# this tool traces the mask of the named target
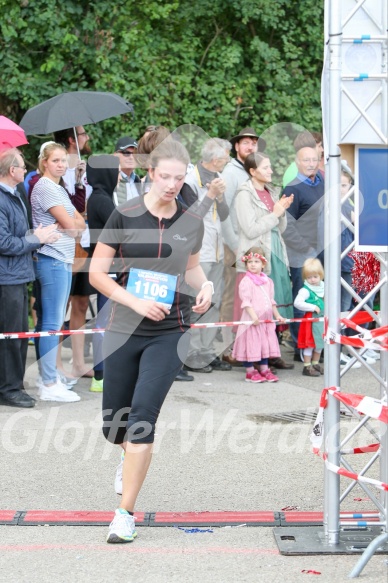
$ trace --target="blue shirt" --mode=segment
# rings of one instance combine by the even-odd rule
[[[307,176],[304,175],[300,173],[297,174],[297,179],[301,182],[303,182],[309,185],[314,187],[316,186],[322,182],[322,178],[320,177],[319,173],[316,174],[313,181]]]

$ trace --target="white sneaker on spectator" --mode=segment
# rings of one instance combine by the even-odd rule
[[[79,379],[75,378],[71,378],[60,372],[58,372],[57,377],[57,382],[61,382],[68,390],[71,390],[77,383]]]
[[[43,388],[45,388],[45,386],[43,382],[42,376],[39,374],[37,377],[36,382],[36,386],[38,390],[38,395],[39,397],[41,393]]]
[[[340,357],[340,366],[343,367],[351,360],[351,357],[341,352]],[[355,361],[352,366],[352,368],[359,368],[362,366],[360,362],[356,360]]]
[[[380,360],[380,354],[379,352],[372,349],[368,349],[363,355],[363,357],[367,357],[372,358],[375,360]]]
[[[124,449],[121,454],[121,460],[116,470],[114,485],[115,491],[117,494],[122,495],[122,483],[123,463],[125,454]]]
[[[73,389],[75,383],[70,384],[70,383],[65,382],[66,377],[58,372],[57,376],[56,381],[57,384],[61,384],[66,390],[70,390]],[[36,380],[36,386],[38,389],[39,396],[42,390],[45,386],[42,378],[39,374]]]
[[[47,386],[43,384],[40,389],[39,395],[40,399],[45,401],[68,402],[76,402],[80,400],[79,395],[72,391],[69,391],[62,383],[58,382],[50,386]]]
[[[376,364],[376,359],[369,356],[368,356],[366,352],[360,357],[368,364]]]

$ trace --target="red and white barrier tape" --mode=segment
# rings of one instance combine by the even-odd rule
[[[325,326],[324,341],[329,344],[338,343],[344,345],[351,346],[355,348],[369,348],[382,351],[388,350],[388,326],[385,326],[370,330],[360,327],[355,321],[345,318],[341,318],[340,322],[349,328],[350,328],[360,333],[358,335],[349,337],[347,336],[343,336],[327,326],[327,322],[325,319]]]
[[[366,396],[355,394],[349,394],[336,391],[329,391],[336,399],[353,408],[359,413],[363,414],[383,422],[383,423],[388,424],[388,408],[386,400],[381,400]]]
[[[5,339],[23,339],[44,337],[51,336],[64,336],[82,334],[104,333],[105,329],[97,328],[90,329],[86,328],[85,329],[35,332],[20,332],[0,333],[0,340]],[[225,327],[229,327],[241,325],[252,325],[254,321],[249,321],[221,322],[211,323],[193,324],[189,327],[194,328],[204,328]],[[306,321],[316,322],[324,320],[323,316],[322,318],[304,318],[288,319],[283,322],[276,320],[259,320],[259,323],[280,323],[278,324],[286,323]]]
[[[374,398],[361,395],[343,393],[336,387],[330,387],[323,390],[321,394],[319,408],[315,423],[310,438],[314,453],[319,455],[323,441],[324,433],[324,426],[323,422],[324,410],[327,407],[329,394],[346,405],[351,407],[360,414],[368,416],[381,421],[388,425],[388,408],[386,400],[379,400]],[[356,453],[362,453],[360,451]]]
[[[323,428],[323,419],[324,409],[327,407],[329,394],[346,405],[351,407],[360,413],[381,421],[388,424],[388,407],[385,400],[380,400],[360,395],[342,393],[336,386],[322,390],[319,409],[310,439],[313,445],[313,452],[322,457],[328,470],[340,475],[356,481],[372,485],[384,491],[388,491],[388,484],[347,470],[328,461],[327,453],[320,453],[324,435]],[[380,447],[380,443],[376,443],[365,446],[342,451],[341,454],[352,454],[369,453],[378,451]]]
[[[356,474],[345,469],[335,465],[328,461],[326,454],[324,454],[323,457],[327,468],[331,471],[335,473],[348,478],[360,482],[370,484],[376,487],[381,490],[388,491],[388,484],[374,479],[365,477],[364,475]]]
[[[5,339],[24,339],[45,337],[52,336],[60,336],[77,335],[86,334],[103,333],[105,329],[88,329],[70,330],[54,331],[32,332],[22,332],[18,333],[14,332],[8,333],[4,333],[0,334],[0,340]]]
[[[248,321],[237,321],[227,322],[205,323],[201,323],[193,324],[189,327],[196,328],[229,327],[241,325],[252,325],[254,321],[250,320]],[[258,323],[265,323],[286,324],[290,323],[313,322],[323,322],[325,317],[317,317],[315,318],[291,318],[283,320],[283,321],[271,319],[258,320]]]
[[[312,317],[310,318],[288,318],[283,321],[270,319],[259,320],[258,323],[268,323],[283,324],[307,322],[325,322],[325,327],[324,338],[327,343],[335,343],[337,342],[358,347],[373,347],[379,350],[388,350],[388,337],[383,338],[383,344],[368,344],[357,336],[353,337],[344,337],[336,333],[327,327],[327,319],[323,317]],[[0,333],[0,340],[5,339],[25,339],[52,336],[64,336],[82,334],[104,333],[105,329],[95,328],[91,329],[83,328],[85,329],[36,332],[10,332]],[[253,324],[252,320],[247,321],[239,321],[191,324],[190,327],[195,329],[233,327],[240,325],[244,325],[249,326]],[[339,321],[354,329],[362,332],[365,336],[369,333],[371,338],[378,337],[388,333],[388,326],[370,331],[359,327],[355,321],[349,320],[343,318]],[[373,320],[366,312],[359,312],[353,317],[359,324]]]
[[[341,450],[341,454],[345,455],[350,454],[355,454],[372,453],[378,451],[380,448],[380,443],[374,443],[376,444],[371,444],[366,446]]]

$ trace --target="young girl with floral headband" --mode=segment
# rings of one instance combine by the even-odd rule
[[[286,321],[278,312],[274,298],[274,285],[272,280],[263,272],[263,268],[267,261],[259,247],[251,247],[241,259],[245,263],[247,271],[239,285],[239,296],[241,300],[242,321],[252,320],[252,324],[239,324],[233,351],[233,357],[242,362],[246,369],[246,376],[245,381],[257,383],[279,381],[278,377],[273,374],[268,365],[268,359],[281,356],[278,340],[276,334],[276,327],[273,317],[281,322]],[[254,364],[259,364],[259,371],[255,371]]]

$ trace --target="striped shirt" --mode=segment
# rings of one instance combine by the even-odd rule
[[[48,178],[42,177],[36,184],[33,189],[31,195],[31,200],[33,224],[34,230],[40,223],[44,227],[56,222],[55,218],[48,210],[55,206],[62,206],[72,218],[74,217],[75,209],[71,202],[65,189]],[[38,252],[67,263],[73,263],[75,250],[75,239],[62,232],[62,236],[54,243],[43,245]]]

